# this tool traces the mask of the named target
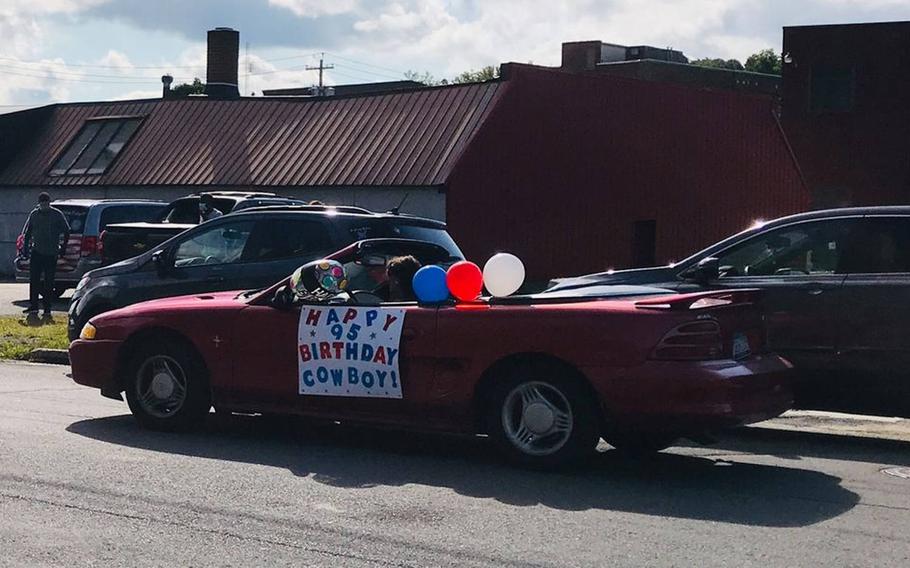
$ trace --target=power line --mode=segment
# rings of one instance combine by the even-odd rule
[[[338,65],[338,67],[343,68],[356,73],[372,75],[378,77],[388,79],[399,79],[403,78],[404,74],[398,75],[393,75],[378,73],[369,70],[359,69],[345,65]]]
[[[19,70],[14,70],[4,69],[0,66],[4,74],[54,81],[65,82],[77,82],[81,83],[133,85],[147,85],[155,79],[150,78],[143,80],[118,80],[85,79],[63,76],[57,76],[45,74],[36,74],[24,73]],[[117,78],[112,76],[112,79]]]
[[[11,66],[8,64],[0,64],[0,69],[11,69],[16,71],[34,73],[53,73],[54,75],[69,76],[79,78],[96,77],[94,78],[113,79],[159,80],[160,76],[144,75],[106,74],[88,73],[62,70],[51,68],[34,68]]]
[[[131,69],[193,69],[197,70],[201,69],[205,69],[205,65],[183,66],[170,65],[150,66],[138,66],[132,65]],[[101,68],[122,69],[122,66],[111,65],[91,64],[62,63],[58,65],[64,65],[68,67]],[[7,57],[0,57],[0,60],[14,61],[27,64],[37,64],[41,65],[52,64],[59,64],[53,62],[45,61],[25,60]]]
[[[392,72],[399,76],[405,75],[403,71],[380,66],[369,63],[356,60],[349,58],[333,53],[327,53],[334,58],[349,62],[355,64]]]

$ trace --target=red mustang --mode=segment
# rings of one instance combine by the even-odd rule
[[[174,430],[196,425],[214,407],[219,411],[283,413],[415,429],[491,435],[514,460],[533,465],[552,466],[591,451],[602,437],[618,448],[654,450],[669,446],[676,438],[772,418],[791,407],[790,363],[764,350],[764,335],[755,292],[743,290],[680,295],[647,288],[585,289],[587,296],[548,294],[438,305],[388,301],[383,268],[390,257],[411,253],[424,263],[446,263],[447,252],[433,244],[414,241],[376,240],[357,243],[330,257],[342,263],[349,293],[319,294],[320,281],[338,266],[324,263],[303,276],[317,286],[306,299],[292,292],[286,280],[266,290],[189,296],[145,302],[94,317],[69,348],[74,380],[119,400],[124,390],[131,410],[143,427]]]

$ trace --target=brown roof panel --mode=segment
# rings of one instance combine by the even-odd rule
[[[475,134],[497,99],[501,84],[497,81],[359,96],[296,100],[261,98],[218,100],[198,98],[53,105],[45,113],[35,113],[34,135],[0,173],[0,185],[47,185],[316,186],[414,186],[443,184],[458,153]],[[142,125],[104,175],[48,176],[51,165],[89,118],[120,115],[145,116]],[[0,116],[0,136],[5,120]]]

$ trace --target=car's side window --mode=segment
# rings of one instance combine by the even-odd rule
[[[910,218],[900,217],[874,217],[864,219],[853,227],[844,248],[838,272],[851,274],[904,273],[910,272]]]
[[[751,238],[718,254],[721,277],[750,277],[824,275],[842,272],[839,265],[851,226],[857,222],[853,219],[810,221],[769,231]]]
[[[321,221],[297,219],[269,219],[258,222],[243,253],[243,262],[260,262],[306,256],[315,253],[328,251],[333,248],[333,241],[328,228]]]
[[[209,229],[200,231],[183,241],[177,246],[174,256],[174,267],[181,267],[199,265],[213,265],[233,263],[241,261],[241,256],[253,229],[254,221],[236,221],[231,223],[223,223]]]

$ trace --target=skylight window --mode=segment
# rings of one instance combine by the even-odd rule
[[[103,174],[137,130],[142,119],[138,117],[119,117],[117,118],[89,119],[73,139],[65,151],[57,160],[50,171],[50,175],[55,176],[70,175]]]

